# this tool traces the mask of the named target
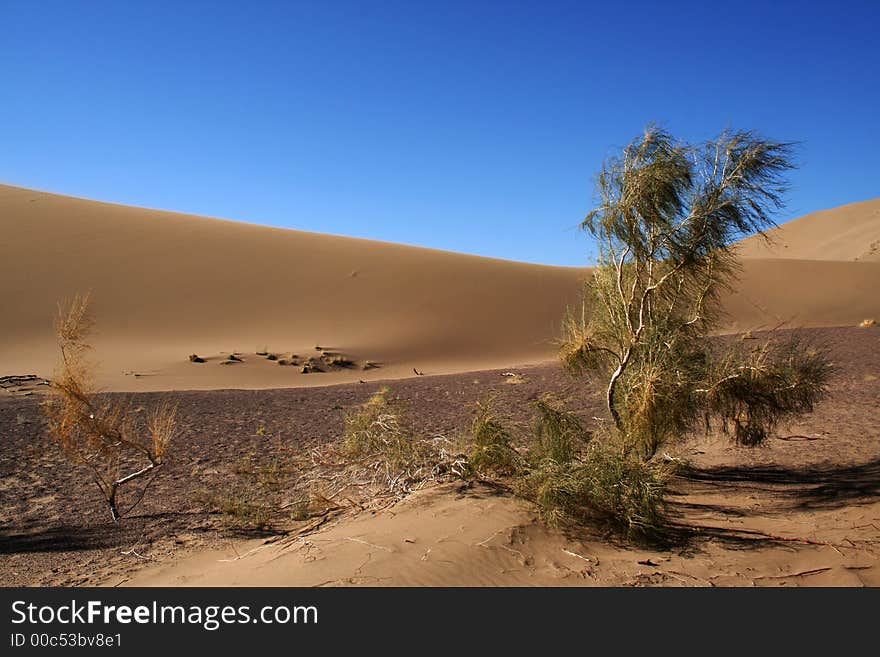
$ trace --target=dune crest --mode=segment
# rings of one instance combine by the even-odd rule
[[[750,259],[765,258],[778,258],[808,260],[880,262],[880,199],[876,199],[809,214],[781,225],[767,232],[770,242],[758,237],[751,237],[744,240],[739,245],[741,257]]]

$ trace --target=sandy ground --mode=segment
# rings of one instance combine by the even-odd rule
[[[523,432],[532,420],[532,400],[553,390],[588,421],[603,414],[601,386],[571,381],[553,361],[561,315],[578,297],[588,270],[535,265],[120,206],[0,186],[0,227],[4,236],[0,266],[0,504],[0,582],[9,585],[139,584],[468,585],[880,585],[880,435],[876,426],[880,396],[880,328],[855,328],[864,318],[880,319],[880,200],[812,214],[779,227],[773,248],[744,241],[742,279],[726,300],[725,332],[803,326],[811,338],[830,341],[839,369],[827,401],[759,449],[739,448],[720,438],[691,437],[677,446],[673,455],[688,463],[676,480],[669,515],[677,521],[665,547],[634,547],[597,528],[561,532],[539,524],[529,506],[502,488],[449,482],[420,491],[395,505],[356,514],[354,505],[311,521],[297,521],[287,512],[299,473],[289,465],[302,450],[339,440],[345,414],[387,381],[410,407],[420,432],[454,438],[468,431],[471,405],[490,394]],[[90,482],[68,468],[47,438],[39,405],[57,358],[51,320],[58,301],[87,289],[92,291],[97,328],[94,342],[99,384],[145,409],[162,398],[178,402],[183,429],[169,463],[134,516],[114,527]],[[255,530],[213,511],[204,498],[220,493],[264,504],[273,510],[268,529]],[[300,364],[325,352],[344,354],[352,363],[305,375]],[[239,352],[242,362],[227,363],[229,352]],[[188,362],[194,352],[207,362]]]
[[[812,414],[783,429],[761,449],[740,448],[721,438],[692,437],[673,451],[689,463],[675,482],[669,515],[676,520],[667,546],[649,548],[627,545],[599,528],[562,532],[539,524],[529,506],[504,490],[484,484],[450,483],[421,491],[395,505],[371,513],[347,511],[304,523],[278,517],[274,531],[257,532],[227,527],[217,513],[208,513],[196,500],[198,490],[254,485],[235,465],[246,457],[263,464],[305,447],[340,438],[344,413],[377,389],[377,384],[351,384],[295,390],[176,392],[186,431],[177,443],[174,458],[139,515],[113,528],[89,483],[79,481],[45,445],[38,405],[40,395],[0,394],[2,500],[0,578],[5,584],[200,585],[699,585],[880,585],[880,434],[876,423],[880,384],[880,328],[811,329],[809,338],[829,342],[838,371],[830,395]],[[532,417],[529,403],[545,390],[555,391],[586,419],[602,413],[600,391],[570,378],[552,364],[519,371],[521,383],[512,386],[499,370],[446,376],[426,376],[392,382],[393,390],[408,403],[418,428],[428,435],[465,433],[470,422],[469,405],[493,391],[513,424],[525,427]],[[137,394],[132,401],[145,405],[164,395]]]
[[[562,315],[568,305],[577,305],[587,269],[550,267],[114,205],[0,185],[0,229],[3,235],[0,288],[5,310],[0,315],[0,376],[31,374],[51,378],[57,357],[51,323],[58,301],[91,289],[97,326],[94,357],[99,366],[99,383],[108,390],[139,391],[198,389],[299,387],[415,376],[414,371],[440,374],[541,363],[553,358]],[[827,211],[818,222],[807,216],[781,229],[792,245],[785,258],[773,253],[745,260],[741,286],[725,302],[730,315],[725,328],[734,331],[765,327],[854,325],[867,317],[880,317],[880,261],[865,257],[853,262],[876,238],[878,201]],[[316,345],[346,354],[355,366],[305,375],[298,366],[281,366],[255,353],[266,350],[284,359],[316,356]],[[228,352],[240,352],[244,362],[223,366]],[[821,245],[812,251],[794,247],[802,242]],[[205,364],[187,361],[192,353],[207,358]],[[367,360],[380,366],[364,371]]]

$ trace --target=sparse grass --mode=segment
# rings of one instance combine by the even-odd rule
[[[243,490],[234,488],[229,490],[219,491],[201,491],[195,495],[195,501],[203,506],[210,512],[219,513],[223,515],[225,522],[230,528],[245,530],[255,530],[266,529],[271,526],[273,511],[272,507],[264,501],[252,501]]]
[[[293,501],[290,505],[290,516],[292,520],[299,521],[304,521],[312,517],[312,504],[309,496],[305,495]]]
[[[391,388],[383,387],[358,409],[345,418],[344,447],[345,453],[354,458],[358,458],[375,454],[381,454],[391,469],[399,469],[405,466],[416,457],[417,443],[413,438],[413,432],[404,420],[401,405],[391,398]]]

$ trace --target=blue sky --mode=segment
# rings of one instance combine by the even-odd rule
[[[547,264],[584,265],[592,258],[592,245],[576,226],[592,204],[592,181],[603,160],[654,120],[682,138],[702,140],[729,126],[757,130],[773,139],[802,141],[785,220],[820,209],[880,196],[880,47],[877,40],[880,2],[639,3],[635,2],[53,2],[0,0],[2,91],[0,99],[0,181],[64,194],[329,233],[350,235]]]

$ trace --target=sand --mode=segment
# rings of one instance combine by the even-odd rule
[[[425,435],[459,436],[467,432],[472,404],[492,392],[519,426],[528,427],[533,399],[552,389],[586,419],[604,414],[601,389],[568,379],[553,360],[561,315],[578,298],[589,269],[542,266],[95,202],[0,185],[0,289],[5,303],[0,319],[0,539],[0,577],[9,585],[628,585],[697,586],[880,585],[880,473],[876,416],[880,377],[880,328],[855,328],[863,319],[880,318],[880,200],[856,204],[803,217],[778,228],[772,249],[747,238],[741,248],[743,277],[726,298],[722,332],[798,327],[831,344],[837,369],[829,399],[758,449],[737,448],[722,438],[688,439],[672,455],[689,463],[675,482],[671,508],[679,538],[664,548],[629,545],[596,526],[561,532],[538,521],[532,508],[506,491],[486,484],[443,483],[373,512],[358,512],[355,504],[314,524],[275,526],[268,532],[232,531],[197,498],[201,489],[257,485],[237,468],[243,460],[260,466],[340,438],[344,415],[386,382],[406,400]],[[94,342],[99,384],[144,407],[169,397],[178,403],[184,431],[167,466],[137,515],[114,527],[94,492],[48,443],[39,404],[56,359],[51,319],[58,300],[91,289],[97,326]],[[327,352],[344,354],[353,364],[308,374],[256,352],[301,361]],[[242,361],[226,364],[229,352],[239,352]],[[194,352],[207,362],[188,362]]]
[[[297,387],[464,371],[544,362],[554,358],[561,317],[567,305],[577,305],[587,269],[544,266],[108,204],[0,185],[0,227],[3,237],[0,289],[6,311],[0,315],[0,376],[32,374],[50,378],[57,358],[51,323],[58,301],[91,289],[97,326],[94,345],[101,387],[125,391]],[[880,261],[829,260],[830,255],[860,253],[869,248],[863,241],[876,234],[878,202],[866,203],[835,209],[795,221],[783,228],[792,244],[819,242],[834,234],[836,247],[813,261],[814,251],[789,249],[799,259],[754,257],[745,260],[742,284],[728,301],[727,330],[736,331],[789,323],[793,326],[853,325],[867,317],[880,316]],[[317,356],[316,346],[346,353],[356,366],[303,376],[299,367],[283,367],[254,353],[265,349],[283,358]],[[245,362],[224,367],[225,354],[238,351]],[[843,221],[852,228],[844,245],[836,226]],[[198,365],[187,360],[193,352],[209,360]],[[381,365],[363,371],[366,360]]]
[[[780,258],[806,260],[880,262],[880,198],[816,212],[786,223],[768,232],[769,242],[760,238],[748,238],[740,244],[740,253],[745,259]]]

